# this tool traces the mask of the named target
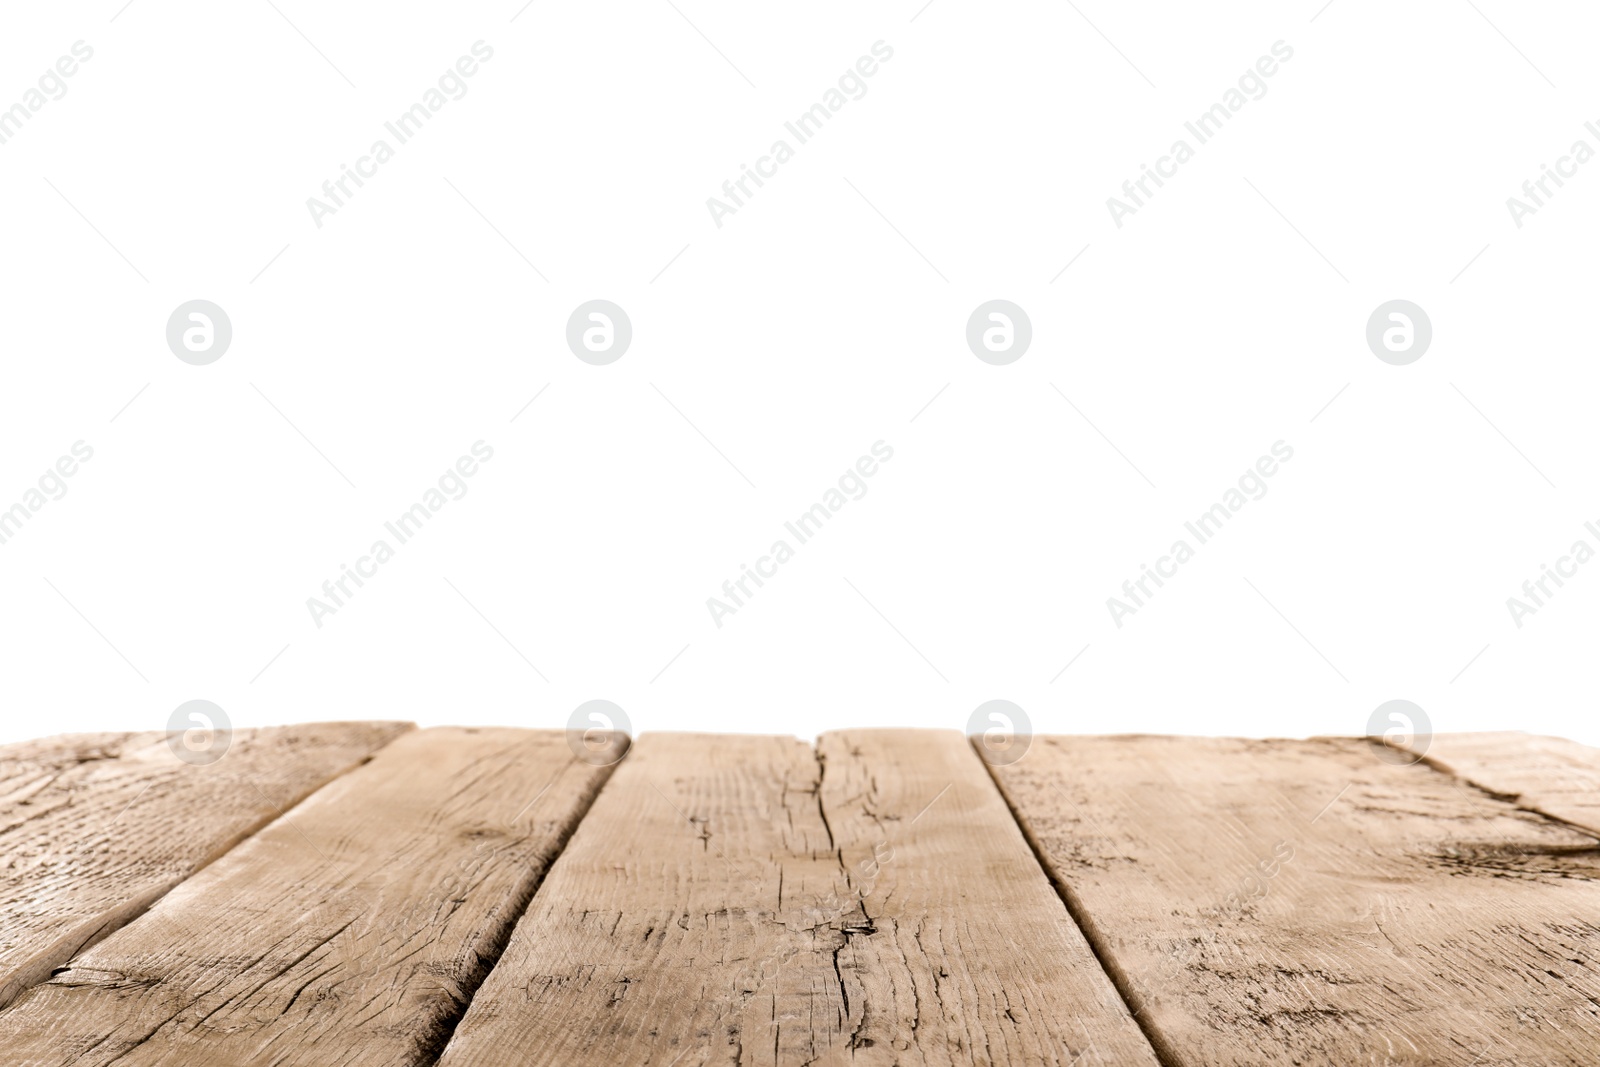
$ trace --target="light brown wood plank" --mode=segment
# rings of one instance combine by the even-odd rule
[[[1600,750],[1559,738],[1515,732],[1497,733],[1462,733],[1434,735],[1422,750],[1430,764],[1486,790],[1512,798],[1521,807],[1537,811],[1600,834]]]
[[[824,734],[817,749],[789,737],[651,734],[639,740],[554,868],[444,1053],[440,1067],[671,1065],[942,1064],[1156,1065],[1153,1053],[1044,875],[975,754],[954,731],[868,731]]]
[[[384,749],[371,763],[338,780],[173,891],[151,910],[0,1013],[0,1048],[14,1067],[377,1067],[430,1064],[505,942],[540,878],[611,769],[577,761],[560,731],[445,728],[412,733]]]
[[[1121,988],[1146,1023],[1169,1066],[1378,1065],[1594,1065],[1600,1050],[1600,857],[1594,838],[1457,783],[1427,766],[1385,763],[1367,740],[1262,741],[1148,737],[1035,737],[1025,757],[993,771]]]
[[[41,981],[75,953],[132,920],[173,887],[331,779],[347,771],[411,726],[399,722],[317,724],[232,731],[229,747],[219,761],[201,767],[179,760],[169,746],[165,732],[70,735],[0,747],[0,1008],[11,1003],[22,990]]]

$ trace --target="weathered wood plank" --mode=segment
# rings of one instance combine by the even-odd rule
[[[1515,799],[1518,806],[1537,811],[1600,834],[1600,751],[1565,739],[1514,732],[1497,733],[1462,733],[1434,735],[1420,750],[1436,768],[1455,775],[1483,789]]]
[[[1127,999],[1134,1004],[1169,1065],[1270,1065],[1439,1064],[1482,1067],[1595,1064],[1600,1042],[1600,861],[1594,838],[1455,782],[1425,765],[1385,763],[1367,740],[1264,741],[1147,737],[1101,738],[1036,737],[1021,761],[991,769]]]
[[[338,780],[173,891],[154,908],[0,1013],[0,1046],[14,1067],[328,1067],[387,1067],[431,1063],[534,892],[540,878],[610,771],[576,760],[560,731],[446,728],[415,732],[384,749],[371,763]]]
[[[163,732],[70,735],[0,747],[0,1008],[79,951],[132,920],[170,889],[319,787],[356,765],[411,726],[400,722],[314,724],[232,731],[224,756],[203,767],[178,759]]]
[[[1154,1055],[1042,872],[979,761],[959,734],[933,731],[855,731],[823,735],[817,749],[788,737],[654,734],[639,740],[545,882],[443,1055],[440,1067],[756,1064],[1122,1064],[1155,1067]]]

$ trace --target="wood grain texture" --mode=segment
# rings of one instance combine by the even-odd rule
[[[1513,799],[1518,806],[1543,813],[1600,835],[1600,750],[1559,738],[1515,732],[1438,734],[1419,748],[1429,762],[1442,771],[1453,774],[1481,788]]]
[[[1045,877],[980,762],[959,733],[885,730],[825,734],[816,748],[788,737],[652,734],[639,740],[557,863],[441,1058],[441,1067],[671,1065],[1120,1064],[1155,1067],[1154,1055]]]
[[[70,735],[0,747],[0,1008],[86,947],[132,920],[170,889],[331,779],[347,771],[411,726],[399,722],[317,724],[233,731],[227,753],[213,765],[195,766],[176,758],[164,732]]]
[[[1594,1064],[1600,1056],[1600,858],[1594,838],[1455,782],[1425,765],[1385,763],[1367,740],[1253,741],[1216,739],[1036,737],[1023,759],[993,771],[1124,994],[1140,1014],[1170,1067],[1194,1065],[1451,1065],[1485,1067]]]
[[[611,769],[578,762],[561,732],[451,728],[414,732],[384,749],[372,762],[333,783],[169,894],[157,906],[0,1013],[0,1048],[14,1067],[367,1067],[430,1064],[501,949],[542,875]]]

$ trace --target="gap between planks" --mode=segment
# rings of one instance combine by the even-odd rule
[[[1590,1064],[1599,1033],[1600,875],[1594,835],[1529,805],[1512,806],[1505,789],[1497,793],[1359,738],[1292,741],[1152,737],[1036,737],[1026,759],[989,768],[1025,834],[1164,1060],[1183,1065],[1392,1064]],[[1573,745],[1572,759],[1592,776],[1598,753]],[[1490,758],[1478,777],[1504,781]]]
[[[76,955],[139,917],[168,892],[265,827],[329,781],[359,765],[412,724],[389,722],[346,722],[235,730],[225,735],[228,751],[214,764],[194,765],[179,759],[165,732],[67,735],[0,747],[0,839],[5,845],[6,863],[0,870],[0,1009]]]
[[[789,737],[644,734],[584,819],[455,1032],[438,1067],[608,1066],[619,1062],[695,1067],[711,1061],[751,1065],[1024,1064],[1113,1063],[1156,1067],[1158,1061],[1055,892],[966,737],[953,731],[865,730],[824,733],[814,747]]]
[[[1600,752],[1564,739],[1513,732],[1441,735],[1398,749],[1377,738],[1315,737],[1310,741],[1345,744],[1367,740],[1380,760],[1401,765],[1417,763],[1448,779],[1453,785],[1493,801],[1510,803],[1549,822],[1600,842]],[[985,759],[985,764],[1035,856],[1164,1067],[1184,1067],[1190,1062],[1148,1015],[1138,989],[1091,913],[1044,850],[1039,838],[1015,804],[1000,777],[1003,766]],[[1344,797],[1343,789],[1310,820],[1315,822]],[[986,752],[982,737],[974,736],[971,741],[981,757]],[[1553,783],[1550,778],[1557,770],[1564,773]],[[1060,737],[1055,740],[1070,743],[1073,737]]]
[[[611,770],[580,762],[559,731],[444,728],[408,734],[307,800],[290,819],[280,819],[174,890],[138,920],[83,954],[0,1016],[0,1041],[10,1065],[33,1067],[226,1067],[270,1063],[287,1067],[423,1065],[433,1062],[553,859]]]
[[[876,830],[881,831],[885,822],[898,824],[904,822],[906,829],[914,825],[937,806],[955,784],[955,776],[938,791],[919,799],[906,795],[898,795],[893,785],[884,788],[878,781],[872,767],[888,759],[887,778],[906,777],[907,767],[896,764],[884,741],[875,748],[872,742],[883,737],[903,742],[912,735],[939,736],[925,731],[852,731],[820,738],[815,749],[785,738],[737,738],[731,739],[782,748],[786,745],[799,746],[815,763],[815,780],[811,788],[796,790],[806,796],[797,806],[790,803],[788,777],[784,778],[780,797],[766,797],[770,813],[783,812],[788,818],[788,830],[799,833],[803,845],[805,835],[804,826],[795,822],[797,813],[804,823],[806,811],[815,812],[814,826],[827,847],[823,850],[807,847],[809,853],[826,852],[830,857],[821,863],[823,870],[805,870],[820,857],[811,854],[799,866],[799,886],[785,885],[794,873],[780,864],[778,874],[778,898],[772,914],[775,918],[787,904],[794,905],[793,894],[811,894],[813,904],[818,900],[832,903],[835,914],[815,916],[827,919],[825,925],[835,930],[835,934],[820,952],[813,949],[795,950],[783,959],[783,968],[798,958],[801,962],[796,969],[816,978],[825,971],[832,975],[827,980],[838,993],[832,995],[824,988],[824,1000],[833,1005],[835,1018],[820,1028],[822,1049],[816,1048],[820,1031],[814,1026],[806,1027],[807,1032],[796,1037],[796,1027],[786,1032],[781,1026],[773,1027],[770,1059],[752,1061],[779,1063],[801,1062],[800,1056],[786,1057],[787,1052],[801,1053],[807,1062],[843,1062],[845,1055],[857,1062],[869,1064],[877,1062],[872,1050],[881,1043],[885,1052],[895,1046],[883,1042],[875,1034],[883,1034],[885,1025],[881,1018],[867,1019],[866,1004],[887,996],[891,1005],[898,1003],[908,989],[914,1002],[920,1005],[916,973],[888,973],[898,968],[900,972],[915,972],[916,968],[902,950],[898,959],[874,957],[872,937],[891,931],[894,925],[905,920],[905,913],[892,914],[882,906],[898,892],[902,894],[898,903],[903,910],[906,897],[919,891],[921,887],[893,885],[886,891],[884,901],[875,901],[873,894],[880,887],[866,884],[869,880],[863,877],[868,868],[894,866],[892,857],[887,865],[877,863],[882,835],[863,834],[864,824],[862,816],[876,823]],[[585,833],[606,838],[616,837],[615,826],[606,824],[607,820],[616,821],[604,811],[608,803],[619,803],[610,799],[619,789],[640,795],[625,798],[620,809],[622,813],[636,818],[643,812],[636,803],[641,795],[646,803],[654,803],[648,794],[639,792],[646,786],[662,802],[675,812],[680,829],[685,823],[694,832],[691,836],[703,855],[711,853],[713,837],[718,838],[718,851],[728,847],[723,843],[729,836],[722,826],[723,820],[735,824],[734,839],[741,833],[752,839],[746,843],[761,844],[759,820],[748,819],[749,812],[737,810],[716,815],[719,831],[714,835],[710,828],[715,807],[703,808],[696,805],[717,799],[719,787],[725,792],[730,783],[736,787],[730,800],[736,808],[759,801],[760,784],[740,780],[736,770],[716,766],[716,761],[711,759],[709,769],[703,754],[697,751],[693,744],[729,743],[726,737],[702,735],[698,738],[678,736],[678,740],[689,744],[674,752],[667,746],[666,754],[658,759],[676,778],[669,777],[667,789],[663,791],[653,775],[646,773],[636,782],[630,776],[609,785],[596,785],[599,796],[592,810],[587,805],[576,813],[566,834],[555,841],[545,865],[556,864],[535,895],[531,890],[508,910],[501,928],[502,936],[479,942],[477,958],[484,973],[482,986],[475,983],[457,985],[454,997],[455,1009],[437,1016],[432,1024],[421,1028],[429,1035],[426,1042],[410,1044],[410,1058],[372,1060],[352,1058],[339,1062],[403,1062],[421,1067],[438,1062],[443,1067],[460,1067],[510,1063],[534,1062],[527,1057],[545,1054],[548,1050],[532,1046],[555,1043],[560,1038],[541,1028],[528,1029],[526,1019],[516,1018],[518,1011],[526,1012],[535,1010],[525,1004],[519,1006],[507,1000],[507,989],[499,987],[510,982],[509,989],[525,1000],[532,991],[531,984],[518,987],[514,984],[519,974],[526,976],[528,960],[517,954],[554,948],[570,962],[573,950],[584,953],[612,944],[617,931],[625,921],[638,918],[620,911],[604,937],[598,939],[599,923],[588,923],[590,912],[585,910],[577,926],[562,926],[559,922],[552,924],[551,915],[560,918],[558,909],[552,909],[546,895],[556,893],[557,875],[580,863],[593,862],[593,855],[588,860],[578,859]],[[1141,996],[1141,982],[1135,980],[1136,971],[1125,964],[1127,938],[1120,933],[1114,937],[1106,933],[1101,927],[1117,918],[1112,912],[1098,910],[1086,903],[1074,889],[1063,872],[1059,860],[1054,858],[1006,787],[1005,775],[1010,769],[986,766],[978,760],[978,767],[987,771],[980,776],[1004,815],[1003,823],[1022,843],[1021,852],[1045,886],[1049,897],[1065,920],[1063,925],[1078,932],[1079,944],[1085,948],[1092,975],[1097,973],[1111,994],[1102,1002],[1094,1003],[1094,1011],[1113,1016],[1119,1014],[1135,1025],[1140,1040],[1120,1048],[1115,1055],[1128,1057],[1125,1062],[1158,1062],[1164,1067],[1186,1067],[1193,1064],[1245,1062],[1276,1063],[1290,1061],[1276,1058],[1263,1049],[1258,1060],[1235,1061],[1227,1059],[1225,1050],[1208,1049],[1203,1041],[1176,1043],[1168,1036],[1168,1026],[1158,1025],[1148,1007],[1151,999],[1148,985],[1143,986],[1145,993]],[[1537,774],[1546,755],[1529,751],[1525,758],[1505,760],[1504,753],[1485,748],[1484,740],[1467,738],[1452,746],[1446,745],[1431,754],[1425,762],[1427,772],[1444,776],[1459,790],[1465,790],[1473,799],[1466,803],[1496,807],[1514,803],[1526,812],[1562,829],[1579,831],[1590,845],[1598,835],[1588,826],[1554,814],[1548,808],[1554,807],[1572,813],[1572,805],[1592,804],[1595,765],[1578,756],[1570,756],[1571,767],[1563,788],[1552,796],[1544,796],[1530,786],[1548,784]],[[970,1036],[969,1026],[976,1026],[978,1034],[986,1038],[997,1035],[1001,1040],[1001,1053],[1017,1052],[1028,1062],[1035,1062],[1029,1048],[1036,1054],[1049,1048],[1048,1023],[1029,1017],[1025,1004],[1022,1021],[1012,1017],[1005,1021],[995,1017],[985,1017],[981,1006],[957,1005],[953,1015],[947,1015],[941,1020],[948,1025],[955,1019],[960,1021],[963,1035]],[[126,1049],[116,1053],[112,1058],[128,1065],[166,1063],[190,1065],[230,1064],[249,1062],[234,1051],[231,1059],[209,1059],[207,1043],[200,1043],[184,1047],[180,1041],[167,1051],[175,1054],[183,1052],[175,1058],[140,1058],[145,1055],[143,1048],[151,1040],[148,1036]],[[580,1044],[575,1057],[559,1058],[549,1062],[597,1063],[609,1062],[606,1057],[625,1049],[636,1052],[647,1046],[654,1056],[654,1048],[648,1040],[639,1045],[640,1034],[623,1035],[636,1043],[618,1045],[618,1034],[589,1034],[589,1040]],[[110,988],[93,969],[94,960],[112,953],[117,945],[128,940],[137,927],[130,927],[119,937],[108,938],[99,950],[84,954],[67,973],[81,969],[88,988]],[[716,1039],[719,1026],[725,1027],[729,1019],[720,1015],[698,1033],[693,1033],[676,1056],[680,1058],[696,1047],[713,1052],[720,1045]],[[652,825],[648,831],[637,835],[632,843],[635,847],[621,850],[627,864],[638,865],[641,854],[649,857],[651,843],[658,845],[666,835],[662,828]],[[602,1014],[614,1012],[634,994],[633,986],[659,977],[647,974],[639,979],[624,979],[623,988],[618,998],[608,1000],[601,1010]],[[1531,852],[1565,849],[1564,855],[1572,854],[1573,844],[1552,845],[1547,836],[1534,833],[1528,842],[1511,844],[1513,848],[1524,848]],[[171,908],[184,906],[183,898],[191,883],[186,883],[164,897],[150,913],[151,917],[163,915]],[[826,747],[830,738],[836,743],[835,752],[843,751],[846,755],[835,764],[845,782],[843,790],[839,780],[829,781]],[[680,779],[709,772],[712,778],[726,781],[711,781],[709,789],[690,789],[687,796],[680,787]],[[569,1010],[559,1015],[563,1024],[581,1027],[584,1023],[584,1003],[580,997],[574,1013],[572,1004],[566,1005]],[[1005,835],[1001,824],[980,816],[977,837],[980,841],[996,834]],[[1136,739],[1082,738],[1061,738],[1056,741],[1092,747],[1095,743],[1128,742]],[[306,958],[323,947],[344,937],[351,928],[350,922],[338,927],[324,942],[312,946]],[[258,847],[262,835],[258,833],[229,853],[225,859],[232,861],[236,854],[247,854]],[[582,963],[571,976],[572,983],[594,982],[596,973],[609,961],[602,958],[600,964],[592,965],[588,978],[584,980]],[[758,895],[766,886],[758,873],[747,875],[746,895]],[[964,842],[961,848],[953,850],[955,859],[971,863],[971,842]],[[1310,821],[1315,822],[1341,801],[1345,794],[1343,790]],[[289,1002],[286,1011],[294,1008],[304,990],[311,987],[318,979],[314,979],[299,988]],[[851,737],[868,739],[867,749],[874,749],[864,761],[862,746],[848,741]],[[725,933],[734,929],[732,910],[724,907]],[[303,831],[291,826],[285,829],[288,819],[274,825],[279,834],[287,834],[291,828],[298,834]],[[1271,751],[1271,742],[1240,742],[1255,746],[1258,752]],[[585,1058],[592,1048],[609,1040],[605,1053],[594,1053],[594,1058]],[[825,798],[831,794],[844,798],[832,812]],[[214,865],[205,869],[207,873],[193,876],[190,881],[203,884],[208,874],[216,869]],[[1035,989],[1035,1009],[1041,1001],[1050,1002],[1050,995]],[[772,1018],[776,1022],[780,999],[774,993],[771,1004]],[[782,765],[788,757],[772,756],[769,751],[767,762],[774,766]],[[647,948],[657,932],[653,924],[646,931],[644,943]],[[816,1002],[818,986],[812,985],[805,994],[812,1003]],[[769,856],[779,855],[783,848],[772,848],[773,841],[765,840]],[[1104,836],[1101,827],[1092,824],[1090,839]],[[29,1063],[64,1063],[70,1061],[42,1059],[19,1061]],[[642,759],[638,753],[623,763],[623,770]],[[672,738],[677,735],[645,735],[651,747],[655,745],[654,737]],[[1577,817],[1593,820],[1586,807],[1578,811]],[[1347,747],[1364,743],[1347,739],[1336,743]],[[700,1000],[708,1000],[706,984],[702,979]],[[584,875],[593,871],[578,870],[575,877],[580,886]],[[1284,742],[1284,746],[1308,746],[1312,742]],[[691,970],[699,969],[703,974],[706,969],[691,958]],[[691,881],[706,871],[686,871]],[[869,800],[861,805],[861,815],[854,809],[864,795]],[[847,851],[858,861],[854,866],[846,862]],[[830,879],[833,883],[825,895],[818,896]],[[1092,996],[1079,1002],[1080,1007],[1099,998]],[[879,880],[879,872],[874,869],[870,882],[875,883]],[[742,1017],[751,1008],[747,998],[744,1012],[733,1013]],[[690,885],[688,891],[705,890],[705,886]],[[359,936],[354,948],[357,953],[363,951]],[[556,861],[564,843],[569,851]],[[504,1040],[494,1040],[494,1032],[498,1028]],[[833,1036],[844,1038],[844,1043],[832,1044]],[[1206,744],[1202,739],[1188,739],[1194,745]],[[1142,740],[1175,742],[1180,739],[1142,739]],[[1085,976],[1085,980],[1092,993],[1093,979]],[[1089,1048],[1100,1054],[1100,1048],[1091,1041]],[[1401,1059],[1394,1062],[1429,1062],[1421,1060]],[[359,935],[361,919],[353,919]],[[733,974],[735,987],[743,975]],[[744,1046],[739,1044],[739,1054],[743,1063]],[[737,826],[741,817],[745,817],[747,825]],[[820,925],[814,923],[811,930],[814,936]],[[5,1016],[0,1013],[0,1026],[5,1026]],[[917,1051],[925,1053],[929,1050],[919,1044]],[[682,1067],[700,1061],[684,1060]],[[1500,1060],[1484,1060],[1481,1067]],[[900,794],[905,794],[904,782],[900,782]],[[75,988],[70,981],[62,981],[62,985]],[[320,1046],[317,1055],[324,1055],[324,1046]],[[648,748],[642,758],[651,759]],[[923,947],[919,938],[915,939],[919,950]],[[957,741],[961,748],[966,748],[965,741]],[[92,1046],[89,1051],[107,1051]],[[283,1062],[298,1063],[303,1061],[290,1059]],[[1085,813],[1077,811],[1081,822]],[[994,1062],[1010,1062],[1002,1057]],[[893,1033],[892,1020],[887,1031]],[[1429,791],[1422,787],[1419,796]],[[934,892],[933,904],[939,903]],[[738,1000],[737,988],[732,999]],[[1079,1057],[1087,1053],[1086,1049],[1079,1052]],[[443,1045],[443,1059],[438,1059]],[[699,1045],[691,1039],[701,1038]],[[304,800],[298,812],[306,807]],[[901,869],[907,867],[902,858]],[[940,1009],[946,1007],[941,998]],[[667,1062],[653,1058],[651,1062]],[[797,774],[797,781],[806,775]],[[604,816],[597,823],[596,815]],[[1009,1005],[1005,1016],[1011,1015]],[[1083,990],[1074,991],[1081,997]],[[882,805],[876,812],[874,805]],[[922,1035],[914,1035],[919,1042]],[[806,1046],[795,1045],[795,1040]],[[1034,738],[1036,745],[1042,739]],[[870,841],[871,847],[862,847]],[[932,1062],[941,1062],[935,1056]],[[1349,785],[1356,784],[1353,777]],[[953,1058],[948,1062],[961,1062]],[[819,1054],[826,1058],[817,1060]],[[1116,1043],[1108,1041],[1108,1047]],[[570,921],[570,912],[565,918]],[[314,1059],[303,1062],[318,1062]]]
[[[1116,959],[1111,947],[1066,879],[1059,874],[1034,833],[1018,811],[997,775],[998,767],[986,758],[983,737],[973,736],[970,740],[1036,861],[1092,951],[1097,961],[1121,999],[1125,1009],[1144,1035],[1161,1067],[1187,1067],[1181,1053],[1145,1015],[1130,978]]]

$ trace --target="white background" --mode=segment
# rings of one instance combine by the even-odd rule
[[[4,388],[0,395],[0,507],[10,507],[79,439],[95,457],[0,550],[1,741],[73,730],[161,728],[181,701],[211,699],[238,725],[362,717],[559,727],[582,700],[610,698],[646,728],[797,733],[863,724],[961,727],[982,700],[1015,700],[1041,732],[1361,733],[1380,702],[1415,700],[1439,731],[1520,728],[1600,742],[1591,682],[1600,564],[1587,566],[1518,629],[1505,603],[1597,521],[1593,263],[1600,160],[1516,228],[1505,202],[1600,119],[1595,12],[1585,5],[1351,0],[1236,4],[712,3],[707,0],[353,5],[109,1],[9,7],[0,41],[0,108],[12,105],[79,39],[95,55],[0,151]],[[319,630],[305,605],[479,439],[496,451],[469,487]],[[1105,604],[1280,439],[1295,457],[1147,606],[1115,627]],[[895,458],[737,614],[714,626],[705,604],[880,439]],[[494,58],[320,230],[305,205],[481,39]],[[1294,58],[1120,230],[1105,205],[1281,39]],[[894,58],[721,229],[705,206],[880,39]],[[615,300],[632,317],[632,348],[605,368],[580,363],[564,344],[566,318],[590,298]],[[1009,367],[980,363],[963,338],[972,309],[996,297],[1027,309],[1033,346]],[[196,297],[227,309],[233,346],[210,367],[182,364],[165,345],[167,316]],[[1433,346],[1409,367],[1380,363],[1363,338],[1374,307],[1412,299],[1432,317]]]

